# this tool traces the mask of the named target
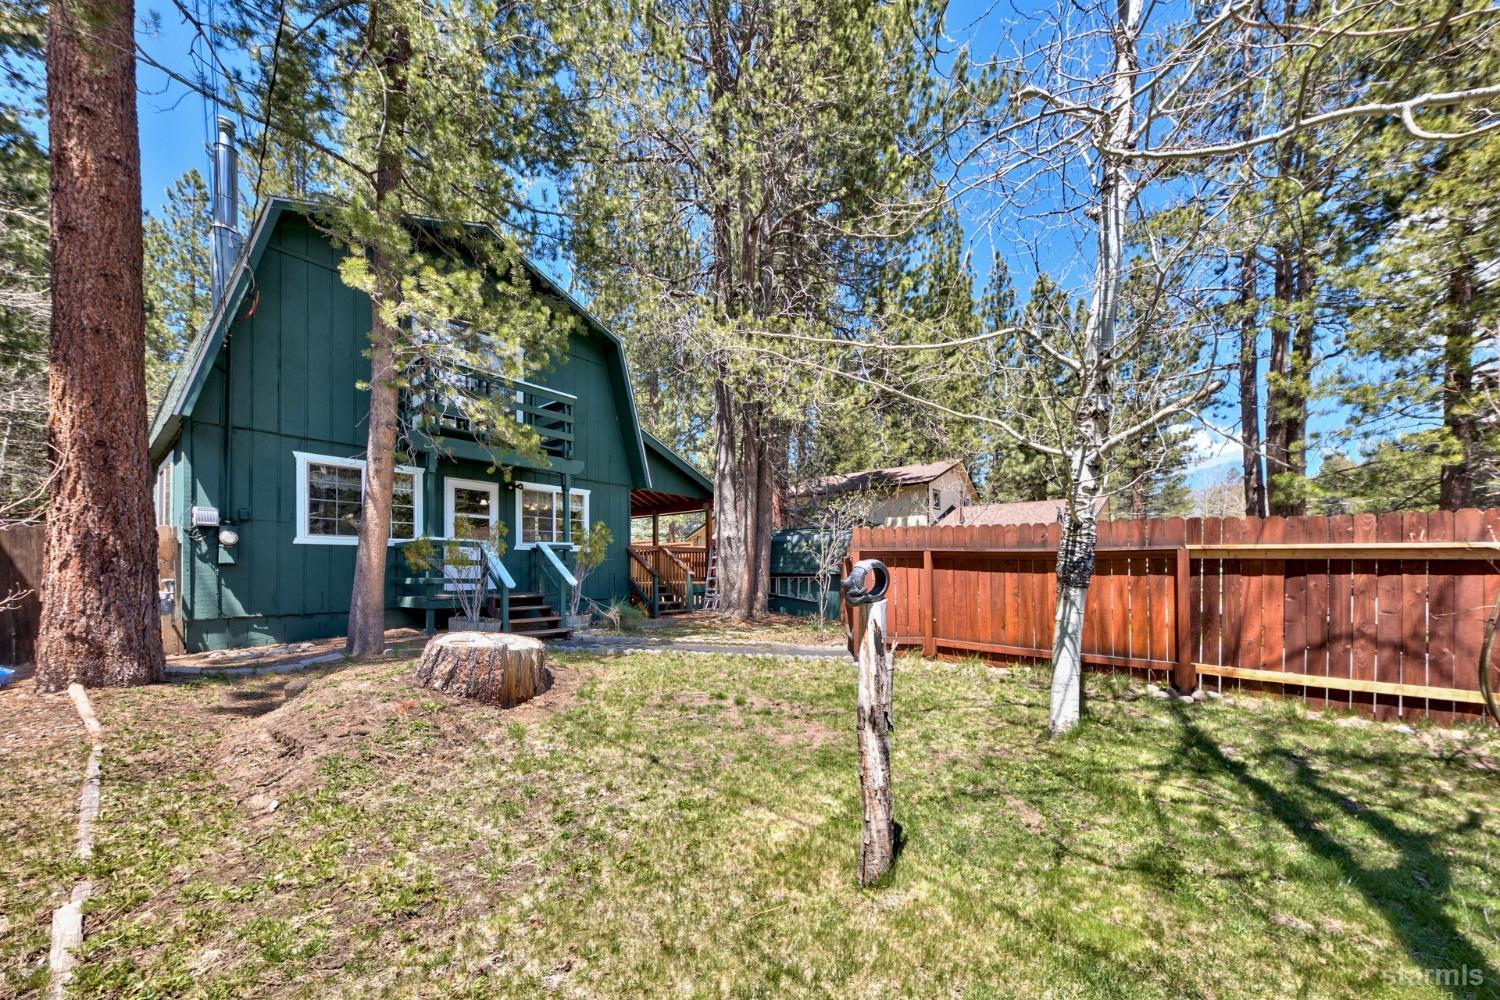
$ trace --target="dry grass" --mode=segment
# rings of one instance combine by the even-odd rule
[[[73,993],[84,996],[538,996],[1389,997],[1494,996],[1500,962],[1493,739],[1339,725],[1284,705],[1182,707],[1153,700],[1115,678],[1096,679],[1088,722],[1074,738],[1046,741],[1043,679],[1031,672],[904,659],[898,664],[894,772],[905,845],[889,885],[865,892],[852,885],[857,829],[850,665],[846,663],[648,653],[616,658],[558,657],[569,678],[545,704],[503,712],[413,689],[407,663],[332,671],[291,695],[282,676],[102,693],[96,700],[106,727],[105,797],[84,957]],[[28,996],[43,988],[44,936],[33,927],[72,879],[65,857],[70,780],[8,817],[23,848],[0,855],[10,929],[0,949],[5,988]],[[8,797],[83,758],[61,744],[19,754],[5,780]],[[1484,983],[1442,987],[1434,979],[1465,968]],[[256,734],[293,736],[286,759]]]
[[[845,641],[841,623],[826,620],[820,630],[817,619],[778,613],[763,613],[754,622],[744,623],[725,613],[710,611],[694,611],[645,622],[641,628],[641,633],[655,637],[726,644],[747,645],[762,643],[832,645],[842,646]]]

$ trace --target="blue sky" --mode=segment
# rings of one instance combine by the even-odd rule
[[[187,169],[195,167],[207,178],[215,112],[212,102],[143,62],[138,69],[138,110],[141,135],[143,203],[147,210],[159,209],[166,189]],[[1007,49],[1012,34],[1027,31],[1026,14],[1036,0],[958,0],[949,9],[950,31],[969,40],[976,58],[985,58]],[[147,53],[185,76],[197,76],[190,48],[195,36],[173,7],[142,8],[143,25],[138,40]],[[1198,461],[1190,477],[1190,485],[1199,486],[1222,479],[1225,469],[1239,465],[1238,448],[1202,428],[1197,433]],[[1086,268],[1080,257],[1065,246],[1053,248],[1042,265],[1069,284],[1080,279]],[[967,223],[981,284],[986,278],[994,241],[989,228]],[[1011,267],[1021,293],[1029,286],[1033,265],[1018,259]],[[206,16],[212,14],[211,4],[200,8]]]

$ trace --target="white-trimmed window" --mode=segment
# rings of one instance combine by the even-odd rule
[[[294,544],[357,544],[366,460],[294,452],[297,468],[297,533]],[[390,544],[409,541],[418,537],[423,520],[423,469],[397,465],[394,475]]]
[[[158,468],[153,488],[153,499],[157,526],[173,524],[173,500],[172,493],[173,457],[170,453],[163,461]]]
[[[520,483],[516,493],[516,523],[519,527],[516,549],[530,549],[538,542],[563,543],[565,526],[562,504],[563,491],[560,486]],[[577,539],[589,522],[590,490],[574,489],[570,494],[567,514],[572,520],[572,536]]]

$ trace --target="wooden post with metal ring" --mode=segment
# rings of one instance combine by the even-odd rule
[[[893,818],[892,783],[888,737],[892,726],[892,656],[887,644],[887,598],[890,578],[886,567],[879,560],[867,559],[855,563],[849,576],[840,582],[850,619],[850,651],[858,659],[857,703],[857,729],[862,818],[858,879],[860,886],[872,885],[889,871],[894,860],[899,829]]]

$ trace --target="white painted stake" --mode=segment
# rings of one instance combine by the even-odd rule
[[[75,683],[68,686],[68,691],[92,743],[79,803],[76,847],[79,859],[86,860],[92,855],[94,825],[100,811],[101,785],[100,759],[102,752],[102,729],[85,690],[81,685]],[[50,1000],[60,1000],[77,962],[73,952],[82,942],[82,906],[92,894],[92,883],[86,879],[75,886],[69,901],[53,912],[49,967],[52,975],[48,993]]]

